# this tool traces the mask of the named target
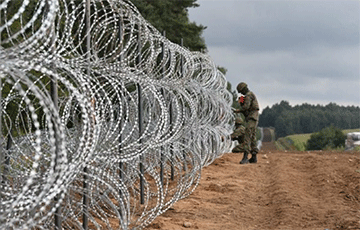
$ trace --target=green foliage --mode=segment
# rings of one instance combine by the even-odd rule
[[[277,149],[282,150],[292,150],[305,151],[306,149],[306,145],[305,143],[298,140],[294,140],[288,137],[281,137],[283,138],[279,138],[275,143]]]
[[[232,95],[233,100],[232,107],[236,109],[239,109],[240,107],[240,106],[237,100],[238,95],[235,90],[233,92],[232,87],[232,86],[230,82],[227,82],[227,89]],[[221,68],[223,67],[218,67]]]
[[[333,125],[342,129],[350,129],[359,128],[360,120],[360,107],[350,106],[340,106],[330,102],[327,106],[316,105],[312,105],[305,103],[301,105],[292,106],[287,101],[283,101],[274,105],[271,108],[267,107],[263,110],[259,118],[259,127],[274,127],[278,138],[298,133],[310,133],[317,132],[322,129],[331,125]]]
[[[334,149],[345,146],[345,142],[346,136],[339,128],[335,128],[334,126],[330,126],[330,127],[325,128],[316,133],[314,133],[309,137],[311,138],[307,141],[306,148],[308,150],[315,150],[330,149]]]
[[[236,109],[239,109],[240,108],[240,104],[238,102],[237,97],[238,99],[238,95],[235,89],[233,92],[232,87],[232,86],[230,82],[228,82],[227,89],[232,95],[233,100],[232,107]]]
[[[21,14],[19,18],[12,22],[10,26],[7,27],[7,29],[2,31],[1,35],[2,47],[7,48],[12,46],[18,43],[22,42],[32,35],[33,33],[39,29],[42,23],[42,18],[40,17],[34,19],[33,16],[38,9],[39,0],[32,0],[26,7],[25,11]],[[18,13],[23,4],[23,0],[12,0],[7,6],[6,11],[6,15],[2,14],[0,18],[0,25],[5,25],[5,20],[7,21],[11,20],[16,13]],[[17,33],[22,29],[23,29],[25,24],[27,24],[31,20],[33,20],[30,27],[24,30],[21,36],[17,36],[9,40],[8,39],[12,36]],[[44,12],[39,14],[41,15],[45,14]],[[3,12],[5,11],[0,11]]]
[[[293,146],[294,146],[296,150],[301,151],[305,151],[306,149],[306,144],[303,142],[297,140],[293,142]]]
[[[294,149],[293,145],[293,141],[290,139],[286,138],[282,137],[284,138],[279,138],[275,143],[276,148],[280,150],[290,150]]]
[[[298,135],[294,135],[286,136],[286,138],[291,140],[292,142],[292,144],[296,150],[301,151],[305,151],[306,149],[306,143],[308,139],[309,139],[311,134],[296,134]]]
[[[202,35],[203,30],[207,28],[202,25],[198,25],[194,22],[190,22],[188,16],[188,8],[192,7],[196,7],[200,6],[196,2],[196,0],[170,0],[153,0],[149,1],[139,0],[130,0],[137,8],[144,18],[150,23],[158,30],[161,32],[166,30],[166,37],[171,41],[179,45],[183,37],[183,45],[192,51],[205,51],[206,49],[205,41]]]
[[[289,138],[295,142],[297,141],[301,142],[306,143],[309,138],[310,140],[311,132],[309,135],[309,133],[307,134],[300,134],[290,135],[286,137]]]
[[[217,69],[222,73],[223,73],[225,76],[228,70],[226,68],[218,66]],[[228,86],[230,83],[230,90],[231,88],[231,84],[232,83],[228,82]]]
[[[305,151],[306,149],[306,144],[307,142],[310,138],[313,133],[309,133],[305,134],[299,134],[291,135],[284,137],[278,139],[277,144],[278,149],[284,150],[287,149],[292,149],[294,148],[299,151]],[[342,132],[345,136],[347,133],[354,132],[359,132],[360,130],[358,129],[345,129],[347,130],[342,130]],[[280,144],[279,142],[283,143],[285,138],[287,140],[289,140],[287,142],[291,144],[291,146],[283,147],[285,146],[280,146]],[[344,150],[344,146],[339,146],[341,147],[333,148],[333,150]],[[360,146],[358,146],[354,148],[356,149],[358,147],[358,150],[360,150]]]
[[[261,132],[260,128],[257,128],[256,131],[256,140],[260,140],[261,138]]]
[[[285,148],[278,142],[280,141],[275,141],[275,146],[277,150],[285,150]]]
[[[286,138],[290,138],[292,141],[297,142],[301,142],[305,144],[310,138],[310,137],[312,133],[309,133],[305,134],[297,134],[286,136]],[[346,135],[347,133],[356,132],[360,132],[360,130],[358,129],[345,129],[347,130],[342,130],[342,132]]]

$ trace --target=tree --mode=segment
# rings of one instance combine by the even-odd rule
[[[262,112],[259,119],[259,126],[266,127],[275,127],[278,137],[281,137],[285,135],[299,133],[311,133],[320,131],[322,129],[331,125],[343,129],[348,129],[359,128],[360,123],[359,119],[360,107],[350,106],[339,106],[334,103],[330,103],[326,106],[318,105],[312,105],[305,103],[293,107],[286,101],[282,101],[274,105],[270,108],[266,107]],[[286,121],[286,124],[282,124],[282,121]],[[282,116],[281,120],[278,119]],[[285,114],[291,114],[289,116]]]
[[[261,112],[259,119],[259,126],[262,127],[275,127],[276,113],[273,109],[268,106]]]
[[[227,71],[227,69],[223,67],[218,66],[217,69],[222,73],[225,75],[226,75]],[[232,83],[228,82],[228,86],[230,83],[230,90],[231,88],[231,84]]]
[[[166,30],[166,37],[175,44],[180,44],[182,37],[183,39],[183,45],[192,51],[206,51],[207,47],[206,47],[204,38],[201,36],[206,27],[202,25],[198,25],[194,22],[190,22],[188,16],[188,8],[193,7],[199,7],[195,0],[176,0],[171,1],[167,0],[130,0],[137,8],[144,18],[158,30],[161,32]]]
[[[309,137],[311,138],[307,141],[306,148],[308,150],[313,150],[332,149],[337,148],[343,146],[345,146],[345,143],[346,135],[342,133],[341,129],[332,126],[325,128],[316,133],[314,133]]]

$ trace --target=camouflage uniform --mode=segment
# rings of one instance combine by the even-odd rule
[[[244,144],[244,135],[246,131],[246,127],[244,126],[244,122],[242,118],[240,117],[236,117],[235,122],[235,129],[233,133],[231,134],[231,138],[234,142],[236,140],[238,141],[238,145],[235,146],[232,150],[232,152],[236,153],[245,151]]]
[[[249,161],[252,163],[257,163],[256,154],[260,151],[257,147],[256,134],[256,129],[258,124],[259,110],[259,106],[258,102],[254,93],[248,90],[246,83],[240,83],[237,87],[237,91],[245,95],[245,99],[243,103],[240,103],[240,109],[234,112],[240,112],[244,114],[246,123],[246,129],[244,137],[244,159],[246,155],[245,164],[246,162],[248,153],[252,154],[252,160]]]
[[[256,153],[259,151],[257,147],[256,133],[256,129],[258,124],[259,110],[259,105],[257,101],[256,97],[253,92],[249,91],[245,94],[245,101],[242,106],[241,105],[240,111],[244,114],[246,122],[246,131],[244,139],[245,144],[246,142],[246,147],[249,151],[253,152],[254,150]]]

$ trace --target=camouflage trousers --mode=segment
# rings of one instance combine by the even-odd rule
[[[246,123],[246,129],[243,138],[238,138],[239,144],[235,146],[232,150],[232,152],[236,153],[241,152],[245,152],[252,153],[256,152],[257,154],[259,151],[258,147],[257,149],[256,130],[258,122],[252,119],[251,119],[247,122]]]

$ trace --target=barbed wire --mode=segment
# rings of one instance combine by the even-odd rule
[[[130,1],[67,1],[63,0],[21,1],[16,2],[5,0],[0,5],[0,39],[1,119],[1,152],[0,229],[142,229],[176,202],[192,193],[199,183],[202,168],[208,165],[230,149],[233,118],[231,109],[232,95],[226,88],[227,81],[208,55],[198,52],[192,52],[181,46],[170,42],[143,18]]]

